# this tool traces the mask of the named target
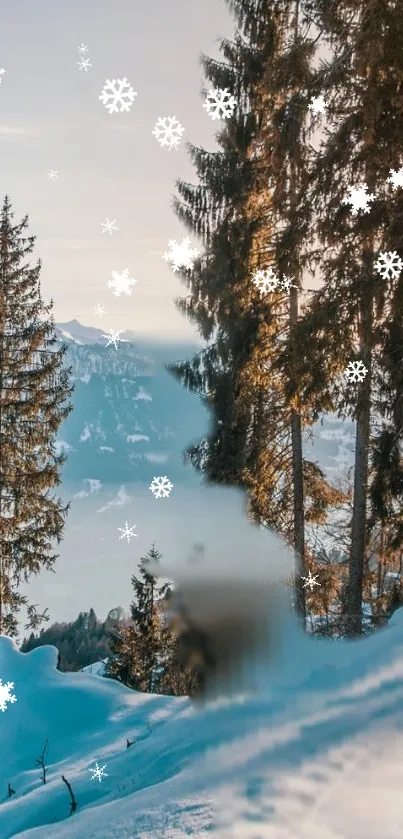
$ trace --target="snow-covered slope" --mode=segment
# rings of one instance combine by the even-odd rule
[[[83,668],[80,672],[89,673],[87,674],[98,676],[104,676],[107,659],[103,659],[105,660],[98,661],[94,663]]]
[[[400,839],[403,835],[403,610],[396,612],[390,626],[374,636],[355,643],[318,641],[301,636],[287,617],[281,664],[267,672],[267,687],[258,695],[213,703],[202,710],[195,710],[186,699],[137,694],[114,682],[82,673],[65,675],[56,671],[56,650],[48,646],[24,655],[9,639],[0,636],[0,679],[13,682],[16,701],[0,714],[0,790],[0,839],[182,839],[186,837],[232,839]],[[48,737],[47,784],[41,783],[41,770],[34,765]],[[60,776],[66,776],[78,803],[78,810],[69,818],[69,793]],[[91,779],[96,760],[108,775],[100,781]],[[16,793],[5,801],[8,782]],[[135,743],[126,749],[126,738]]]

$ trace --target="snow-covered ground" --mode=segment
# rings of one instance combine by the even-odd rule
[[[160,839],[182,839],[189,836],[240,839],[402,839],[403,830],[403,610],[399,610],[387,628],[359,643],[320,641],[300,635],[291,618],[287,617],[281,659],[266,672],[266,684],[257,695],[217,701],[198,711],[187,699],[138,694],[110,680],[85,673],[66,674],[56,671],[57,652],[53,647],[42,647],[24,655],[9,638],[0,637],[0,678],[15,685],[10,691],[18,699],[0,714],[1,777],[0,839]],[[41,782],[41,769],[35,765],[47,738],[47,784]],[[79,804],[76,812],[69,818],[69,793],[60,776],[65,775]],[[108,774],[100,781],[91,777],[96,763]],[[6,801],[8,782],[16,793]],[[126,749],[126,738],[135,743]]]

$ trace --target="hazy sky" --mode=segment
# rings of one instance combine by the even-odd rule
[[[53,296],[56,321],[76,319],[83,323],[108,329],[132,329],[141,337],[168,339],[196,338],[198,332],[174,307],[173,299],[186,291],[162,256],[170,240],[188,235],[173,213],[171,202],[176,177],[198,182],[185,150],[185,141],[213,149],[218,124],[203,110],[203,71],[198,61],[200,52],[218,58],[219,38],[232,36],[234,23],[223,0],[28,0],[16,0],[1,4],[0,67],[6,70],[0,85],[0,195],[9,194],[17,221],[28,212],[31,233],[37,236],[35,256],[42,258],[42,290],[46,302]],[[106,79],[126,77],[138,94],[129,113],[110,115],[98,98]],[[151,133],[158,118],[175,115],[185,128],[183,141],[178,151],[163,149]],[[112,270],[126,269],[139,281],[131,296],[115,297],[107,285]],[[87,73],[77,67],[80,43],[87,44],[92,67]],[[116,220],[118,232],[102,233],[101,224],[108,217]],[[102,321],[93,312],[97,302],[107,309]],[[58,180],[49,180],[47,174],[52,168],[59,172]]]

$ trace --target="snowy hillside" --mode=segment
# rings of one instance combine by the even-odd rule
[[[56,652],[52,646],[21,654],[10,639],[0,636],[0,678],[15,685],[9,689],[17,698],[0,713],[0,790],[0,839],[182,839],[186,837],[232,839],[401,839],[403,831],[401,792],[403,785],[403,610],[397,612],[390,626],[373,637],[355,643],[319,641],[300,636],[289,617],[286,622],[281,663],[267,672],[267,687],[258,695],[213,703],[204,710],[195,710],[186,699],[137,694],[114,682],[83,673],[69,674],[56,672]],[[47,784],[42,785],[40,767],[35,766],[47,739]],[[70,783],[79,808],[69,817],[70,797],[61,775]],[[91,779],[97,763],[107,775]],[[6,801],[8,783],[15,793]],[[127,749],[126,738],[135,742]]]

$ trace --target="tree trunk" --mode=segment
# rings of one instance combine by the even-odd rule
[[[305,575],[304,500],[303,472],[302,433],[300,413],[292,409],[291,420],[292,458],[293,486],[294,544],[297,560],[297,576],[295,588],[296,596],[296,607],[298,615],[304,627],[306,618],[306,606],[305,591],[302,579]],[[292,331],[298,319],[298,288],[290,288],[290,327]]]
[[[355,458],[354,491],[351,544],[347,598],[347,635],[352,638],[362,634],[362,597],[366,543],[366,525],[368,474],[368,462],[370,431],[371,401],[371,350],[372,328],[372,295],[367,298],[363,303],[360,315],[360,349],[361,359],[368,371],[362,383],[358,383],[357,414]],[[363,258],[363,266],[366,273],[369,277],[373,263],[373,250],[372,246],[364,251]]]

